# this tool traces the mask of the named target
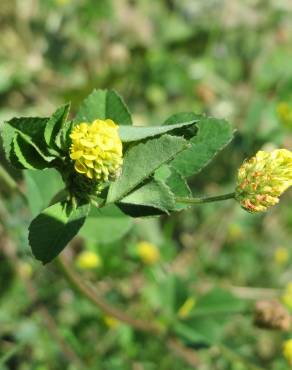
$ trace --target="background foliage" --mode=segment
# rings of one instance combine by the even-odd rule
[[[243,160],[261,148],[286,147],[291,149],[291,122],[279,107],[284,103],[292,105],[291,22],[292,8],[289,0],[159,1],[30,0],[14,1],[2,0],[0,8],[0,122],[16,115],[45,116],[52,114],[56,107],[70,100],[75,114],[81,101],[95,88],[113,88],[123,96],[133,114],[133,123],[140,125],[157,125],[178,111],[194,111],[199,114],[205,113],[230,121],[238,131],[232,143],[211,163],[189,182],[193,194],[218,194],[233,190],[236,170]],[[103,215],[104,221],[97,225],[89,220],[67,255],[84,279],[91,280],[99,291],[114,305],[122,306],[135,317],[167,323],[193,352],[192,360],[198,370],[287,369],[289,365],[282,357],[282,343],[290,334],[260,329],[254,325],[251,312],[256,300],[286,295],[285,303],[291,310],[292,304],[285,286],[292,280],[290,243],[291,239],[291,194],[287,193],[280,205],[264,215],[249,215],[231,201],[195,207],[167,217],[132,220],[122,216],[118,209],[108,209]],[[163,339],[138,332],[104,314],[71,290],[53,265],[44,268],[32,258],[27,242],[27,227],[31,218],[46,206],[61,182],[54,172],[17,172],[8,169],[28,196],[30,207],[25,206],[21,197],[1,184],[0,215],[1,224],[0,279],[0,367],[4,369],[71,369],[139,370],[192,368],[165,346]],[[98,257],[90,270],[78,257],[83,249],[94,252]],[[157,247],[148,256],[140,242],[148,242]],[[204,157],[204,143],[197,141],[197,151]]]

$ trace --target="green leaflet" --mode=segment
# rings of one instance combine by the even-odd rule
[[[110,90],[94,90],[83,102],[80,107],[78,111],[74,121],[75,123],[86,122],[91,122],[97,119],[112,119],[116,124],[121,125],[132,125],[132,119],[127,107],[120,96],[114,91]]]
[[[59,202],[47,208],[36,217],[31,223],[29,227],[29,242],[34,256],[45,264],[49,262],[57,256],[77,233],[83,224],[90,210],[90,205],[88,204],[83,205],[69,212],[63,204]]]
[[[129,149],[125,156],[121,176],[114,182],[110,185],[107,201],[109,203],[115,202],[122,198],[151,175],[154,171],[164,164],[170,161],[180,152],[187,147],[187,141],[182,138],[166,135],[161,136],[161,137],[149,140],[145,143],[138,144]]]
[[[175,205],[175,201],[174,196],[166,184],[158,180],[152,180],[138,188],[122,199],[121,199],[119,203],[139,206],[150,207],[155,208],[163,212],[168,214],[169,210],[173,209]]]
[[[197,125],[199,133],[190,140],[191,146],[187,150],[177,155],[175,159],[170,164],[181,173],[181,176],[188,177],[197,173],[209,163],[215,155],[227,145],[231,140],[233,136],[233,131],[229,123],[224,120],[212,118],[203,118]]]
[[[46,124],[44,134],[45,141],[49,147],[53,148],[57,150],[61,149],[62,147],[61,139],[59,134],[66,122],[69,112],[70,108],[70,104],[65,104],[57,109],[50,118]]]

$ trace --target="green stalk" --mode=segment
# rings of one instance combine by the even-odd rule
[[[223,195],[207,197],[199,197],[193,198],[181,197],[177,197],[175,198],[176,202],[180,203],[189,204],[197,204],[208,203],[230,199],[234,199],[235,197],[235,192],[231,192],[233,193],[228,193]]]

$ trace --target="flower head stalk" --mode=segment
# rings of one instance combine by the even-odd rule
[[[118,132],[118,126],[111,119],[101,120],[98,119],[90,123],[83,122],[75,126],[70,135],[72,142],[70,149],[70,158],[75,162],[74,167],[77,172],[92,180],[100,182],[105,182],[118,176],[118,174],[123,162],[122,153],[122,144]]]
[[[278,203],[280,195],[292,185],[292,152],[285,149],[278,149],[271,152],[260,151],[253,157],[243,163],[238,172],[237,184],[235,198],[241,205],[246,210],[253,213],[265,211],[270,207]]]

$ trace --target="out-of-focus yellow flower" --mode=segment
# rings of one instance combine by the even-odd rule
[[[118,127],[111,119],[101,120],[97,119],[91,123],[82,123],[75,126],[70,135],[72,142],[70,149],[70,158],[75,161],[74,167],[77,172],[82,174],[91,179],[101,182],[116,178],[119,173],[123,161],[122,154],[122,143],[119,136]]]
[[[103,318],[103,320],[106,325],[107,326],[111,329],[115,329],[120,325],[120,321],[117,319],[111,316],[107,315],[106,314]]]
[[[30,264],[26,262],[21,262],[19,265],[19,272],[21,276],[25,279],[27,279],[31,278],[32,274],[33,274],[33,270],[31,264]]]
[[[282,297],[282,301],[285,306],[290,309],[292,309],[292,282],[290,282],[286,285],[285,290],[285,291]]]
[[[283,247],[277,247],[274,253],[274,260],[278,265],[282,265],[286,264],[289,258],[289,253],[287,248]]]
[[[283,125],[288,128],[292,128],[292,107],[286,102],[280,102],[277,106],[277,113],[280,120]]]
[[[270,207],[278,203],[280,195],[288,188],[292,185],[292,152],[285,149],[278,149],[271,152],[260,151],[253,157],[243,163],[238,172],[237,184],[235,197],[244,209],[250,212],[260,212],[265,211]]]
[[[235,241],[241,239],[243,236],[244,235],[242,227],[239,224],[233,223],[229,225],[228,232],[227,236],[230,241]]]
[[[188,317],[191,311],[195,306],[196,305],[196,301],[193,297],[189,297],[183,304],[179,309],[177,314],[179,318],[183,319],[187,317]]]
[[[56,5],[61,6],[65,6],[69,4],[70,2],[71,4],[71,0],[55,0]]]
[[[101,259],[99,255],[91,251],[83,251],[77,256],[76,263],[79,268],[83,270],[86,270],[95,269],[101,266]]]
[[[146,241],[142,241],[137,244],[137,253],[141,260],[146,264],[151,265],[157,262],[160,258],[160,254],[159,250],[156,245]]]
[[[292,339],[287,339],[283,344],[283,354],[284,358],[288,361],[291,366],[292,364]]]

